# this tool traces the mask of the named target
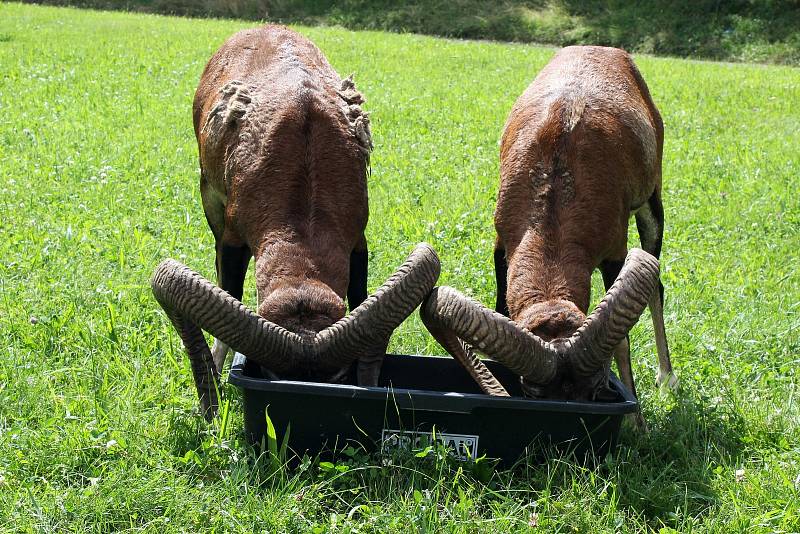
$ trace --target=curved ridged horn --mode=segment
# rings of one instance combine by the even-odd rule
[[[420,307],[420,315],[423,323],[439,344],[460,363],[463,368],[469,373],[484,393],[495,396],[509,396],[507,391],[475,353],[471,346],[460,339],[453,331],[443,327],[441,322],[434,316],[430,315],[424,311],[424,307]]]
[[[417,246],[408,259],[388,281],[348,316],[320,332],[312,339],[304,338],[262,318],[226,292],[175,260],[165,260],[157,268],[151,280],[154,295],[181,336],[189,357],[203,413],[208,420],[215,414],[217,405],[216,383],[219,376],[200,328],[278,375],[298,366],[332,365],[344,366],[359,358],[361,352],[380,343],[386,343],[393,330],[411,313],[435,284],[440,270],[438,257],[430,246],[424,243]]]
[[[622,269],[614,282],[596,308],[583,324],[565,343],[565,347],[571,358],[574,370],[581,375],[591,374],[610,361],[614,349],[627,335],[642,314],[651,296],[658,286],[659,280],[659,260],[642,249],[634,248],[629,251]]]
[[[434,289],[422,304],[420,311],[424,324],[433,326],[432,334],[438,339],[446,342],[442,345],[474,376],[485,376],[489,369],[470,368],[470,358],[464,358],[464,354],[457,350],[453,350],[454,345],[449,338],[449,334],[441,334],[448,331],[485,354],[489,355],[502,363],[518,375],[532,378],[534,382],[545,383],[554,377],[557,369],[558,348],[523,329],[504,316],[488,309],[476,301],[467,297],[453,288],[442,286]]]
[[[218,403],[216,385],[219,381],[219,372],[215,366],[201,329],[204,329],[236,350],[246,354],[265,366],[278,371],[287,369],[303,341],[301,337],[261,318],[238,300],[203,277],[175,260],[166,259],[157,267],[151,280],[153,294],[166,313],[182,339],[189,358],[203,413],[207,420],[214,416]]]
[[[433,288],[440,274],[440,261],[432,247],[426,243],[420,243],[414,250],[403,265],[373,294],[347,316],[317,334],[314,341],[328,364],[345,365],[357,359],[358,355],[376,346],[387,342],[391,334],[416,308]]]
[[[553,378],[556,372],[559,358],[569,358],[578,374],[589,375],[608,363],[617,344],[622,341],[641,315],[659,281],[659,266],[657,258],[640,249],[631,249],[617,279],[593,312],[569,339],[553,343],[546,342],[498,313],[489,310],[477,302],[448,287],[435,288],[423,304],[420,311],[425,324],[440,344],[464,366],[486,393],[494,394],[499,384],[484,365],[459,344],[462,339],[498,361],[530,382],[544,384]]]

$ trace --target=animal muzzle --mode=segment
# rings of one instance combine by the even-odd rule
[[[580,377],[592,377],[608,366],[614,349],[638,320],[658,284],[659,264],[657,259],[641,249],[631,249],[617,278],[602,300],[573,335],[566,339],[546,341],[505,317],[488,309],[454,289],[447,287],[436,287],[423,303],[420,312],[424,323],[435,337],[467,370],[478,382],[484,392],[492,394],[503,394],[502,388],[477,357],[468,357],[466,350],[457,350],[459,346],[475,349],[499,361],[525,380],[531,388],[552,383],[562,366],[569,366],[570,374]]]
[[[550,301],[535,303],[522,310],[523,311],[515,316],[515,323],[525,328],[545,341],[570,338],[582,325],[586,317],[575,304],[567,300]]]
[[[313,337],[318,333],[344,317],[346,311],[344,301],[329,286],[317,281],[292,280],[288,283],[279,287],[267,295],[259,305],[258,312],[261,317],[303,337]]]

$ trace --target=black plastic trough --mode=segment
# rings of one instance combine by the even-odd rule
[[[399,355],[386,355],[378,387],[371,387],[263,379],[259,366],[249,362],[240,354],[236,354],[228,381],[242,390],[245,415],[245,432],[252,443],[260,443],[266,431],[265,407],[269,406],[269,415],[276,429],[279,441],[291,421],[289,448],[296,453],[326,454],[356,442],[369,451],[390,447],[414,448],[434,433],[437,439],[452,447],[454,455],[463,458],[484,455],[512,463],[525,454],[542,451],[541,445],[552,445],[558,450],[602,457],[615,446],[623,416],[639,409],[636,400],[612,374],[612,386],[619,394],[617,402],[581,402],[533,400],[520,397],[500,398],[482,394],[472,379],[455,360],[447,358]],[[484,361],[512,395],[521,395],[518,380],[505,368],[492,361]]]

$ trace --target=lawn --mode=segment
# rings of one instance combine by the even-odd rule
[[[773,63],[800,66],[800,4],[795,0],[640,0],[633,2],[621,0],[250,0],[25,0],[37,3],[135,11],[176,15],[231,17],[258,20],[265,18],[296,23],[337,25],[356,30],[384,30],[463,38],[542,43],[564,46],[574,44],[600,44],[620,47],[634,52],[692,58]]]
[[[227,422],[206,425],[199,416],[189,366],[174,330],[150,294],[148,277],[161,258],[174,257],[213,279],[213,241],[200,208],[196,147],[191,125],[191,100],[204,63],[227,36],[253,23],[94,12],[0,2],[0,346],[0,529],[13,532],[172,531],[497,532],[800,532],[800,196],[800,69],[636,57],[665,122],[664,194],[667,224],[662,269],[667,298],[665,322],[681,387],[679,395],[661,395],[654,387],[656,355],[648,314],[632,332],[634,368],[650,433],[625,432],[620,449],[592,470],[564,458],[488,472],[436,458],[400,458],[390,466],[358,454],[332,465],[309,462],[277,473],[243,443],[240,401],[231,394]],[[452,285],[487,303],[493,303],[492,218],[498,179],[498,139],[508,109],[554,51],[536,46],[466,42],[398,34],[298,27],[322,49],[341,75],[353,72],[371,110],[375,146],[370,183],[370,290],[379,286],[418,241],[430,241],[442,257],[442,284]],[[414,316],[395,333],[390,350],[405,353],[444,354]],[[254,303],[253,283],[249,279],[245,300]]]

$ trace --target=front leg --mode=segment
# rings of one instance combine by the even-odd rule
[[[231,246],[220,240],[217,245],[217,264],[218,286],[238,300],[242,301],[244,280],[251,255],[250,249],[246,246]],[[222,371],[229,349],[228,345],[219,340],[215,339],[211,354],[217,373]]]
[[[508,268],[505,249],[497,238],[494,253],[494,262],[497,291],[497,298],[495,311],[507,317],[509,316],[507,301],[507,274]]]
[[[201,171],[200,189],[203,208],[206,219],[215,239],[215,264],[218,286],[240,301],[242,300],[244,280],[251,255],[251,250],[225,227],[226,213],[226,207],[224,202],[220,200],[219,191],[215,190],[205,171]],[[215,339],[211,352],[211,356],[217,375],[221,372],[229,349],[228,345],[219,340]]]
[[[347,295],[349,310],[352,311],[360,305],[368,296],[367,289],[368,267],[368,250],[366,240],[362,235],[361,241],[357,247],[351,252],[350,259],[350,268]]]
[[[377,345],[372,349],[364,353],[359,359],[357,365],[357,377],[358,385],[364,387],[377,387],[382,365],[388,346],[388,339],[387,342]]]

